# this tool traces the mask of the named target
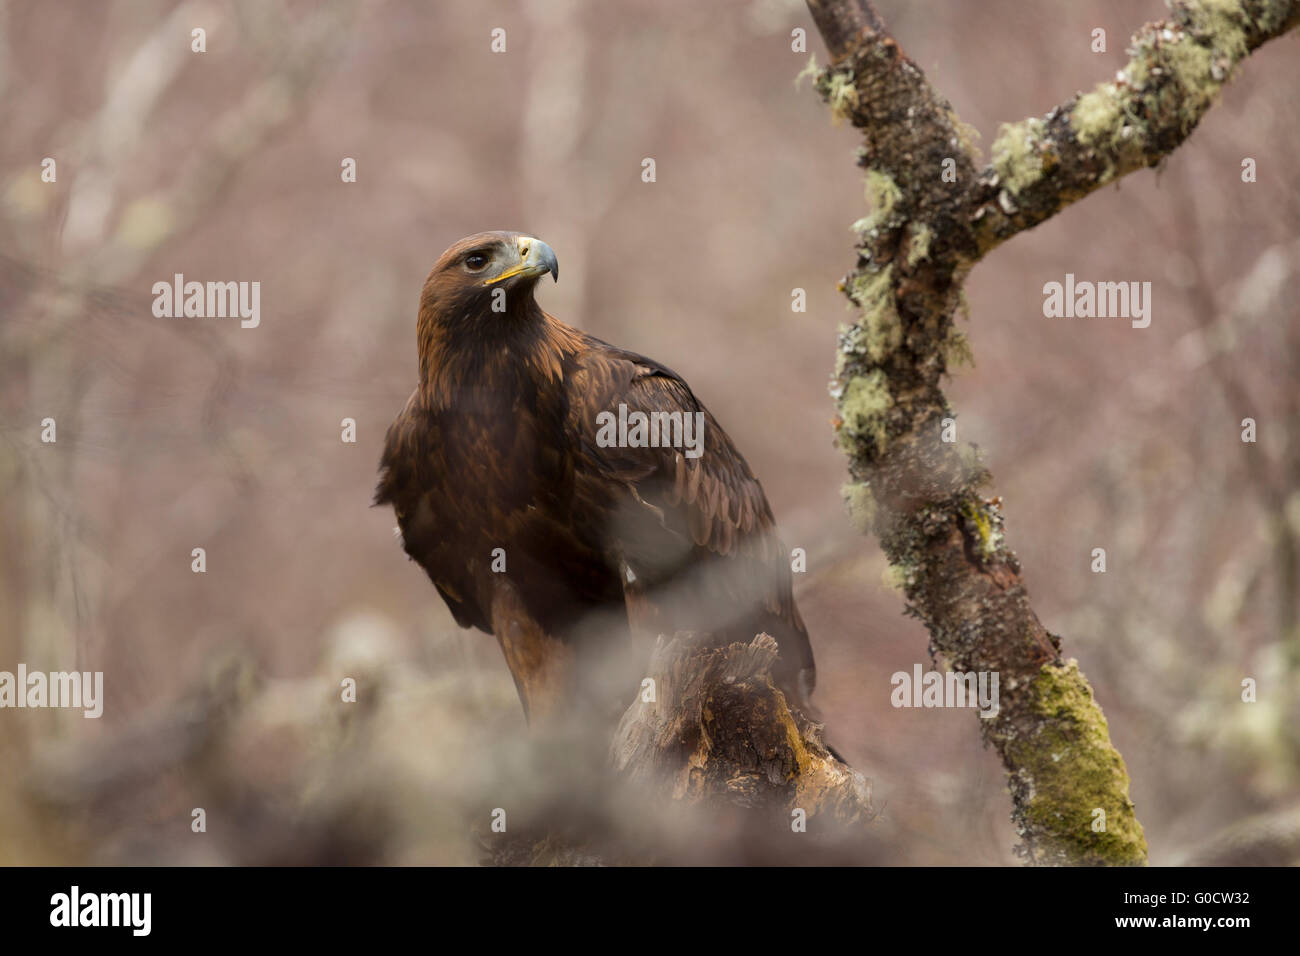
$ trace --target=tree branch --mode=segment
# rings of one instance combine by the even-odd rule
[[[832,392],[838,403],[837,439],[849,459],[848,507],[859,527],[876,532],[905,591],[909,612],[925,622],[933,650],[957,671],[998,671],[1002,690],[998,716],[980,721],[983,737],[997,749],[1007,772],[1023,856],[1034,863],[1144,863],[1147,844],[1128,795],[1128,775],[1086,679],[1035,615],[1021,581],[1019,561],[1003,540],[1000,500],[978,493],[991,479],[973,447],[941,440],[941,427],[953,413],[940,387],[941,376],[970,356],[965,339],[953,326],[963,281],[973,264],[999,243],[1129,172],[1157,163],[1188,136],[1236,65],[1258,46],[1300,23],[1300,0],[1178,0],[1168,21],[1144,27],[1134,39],[1131,62],[1118,77],[1046,115],[1006,127],[993,146],[993,162],[978,174],[972,140],[950,106],[900,50],[866,0],[807,0],[834,60],[815,82],[836,119],[848,119],[865,134],[858,164],[866,168],[873,213],[859,223],[858,262],[840,286],[861,311],[860,320],[841,335]],[[1091,830],[1098,809],[1105,811],[1106,831]]]
[[[992,147],[993,162],[983,170],[971,202],[970,219],[981,255],[1008,238],[1051,217],[1067,205],[1129,173],[1158,163],[1189,136],[1240,63],[1260,45],[1293,29],[1300,21],[1300,4],[1292,0],[1187,0],[1171,4],[1170,18],[1142,27],[1132,38],[1129,63],[1112,79],[1052,110],[1046,116],[1004,126]]]
[[[836,2],[832,0],[808,0],[808,6],[817,27],[828,47],[833,62],[838,62],[853,49],[870,39],[869,34],[884,32],[883,23],[870,5],[864,0],[857,2]]]

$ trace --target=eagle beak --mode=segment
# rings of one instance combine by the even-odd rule
[[[491,285],[514,277],[535,278],[549,272],[558,283],[558,262],[552,249],[544,242],[533,237],[522,236],[517,239],[516,243],[520,258],[519,264],[496,277],[485,281],[483,285]]]

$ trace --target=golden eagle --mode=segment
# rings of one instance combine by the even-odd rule
[[[558,281],[558,263],[548,244],[515,232],[487,232],[460,240],[441,256],[424,282],[418,316],[419,383],[386,435],[375,502],[394,506],[405,552],[424,568],[459,624],[496,635],[530,720],[566,711],[584,692],[602,654],[617,646],[637,646],[630,637],[691,631],[713,643],[750,642],[760,631],[775,637],[780,649],[774,677],[793,703],[807,707],[816,676],[807,632],[793,599],[790,564],[762,488],[734,444],[680,376],[657,362],[590,336],[544,313],[533,297],[538,279],[549,272]],[[639,685],[614,687],[626,706]]]

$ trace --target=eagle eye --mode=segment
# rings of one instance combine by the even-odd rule
[[[465,260],[466,267],[471,271],[477,272],[485,268],[490,258],[485,254],[478,251],[467,256]]]

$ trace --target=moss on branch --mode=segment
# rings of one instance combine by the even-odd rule
[[[1295,0],[1176,0],[1167,19],[1143,26],[1133,37],[1128,50],[1130,60],[1115,76],[1046,114],[1003,126],[994,146],[992,163],[980,174],[979,187],[972,196],[969,216],[980,257],[1005,240],[1051,217],[1066,205],[1129,173],[1155,165],[1186,140],[1230,80],[1239,64],[1264,42],[1293,28],[1300,19],[1300,3]]]

